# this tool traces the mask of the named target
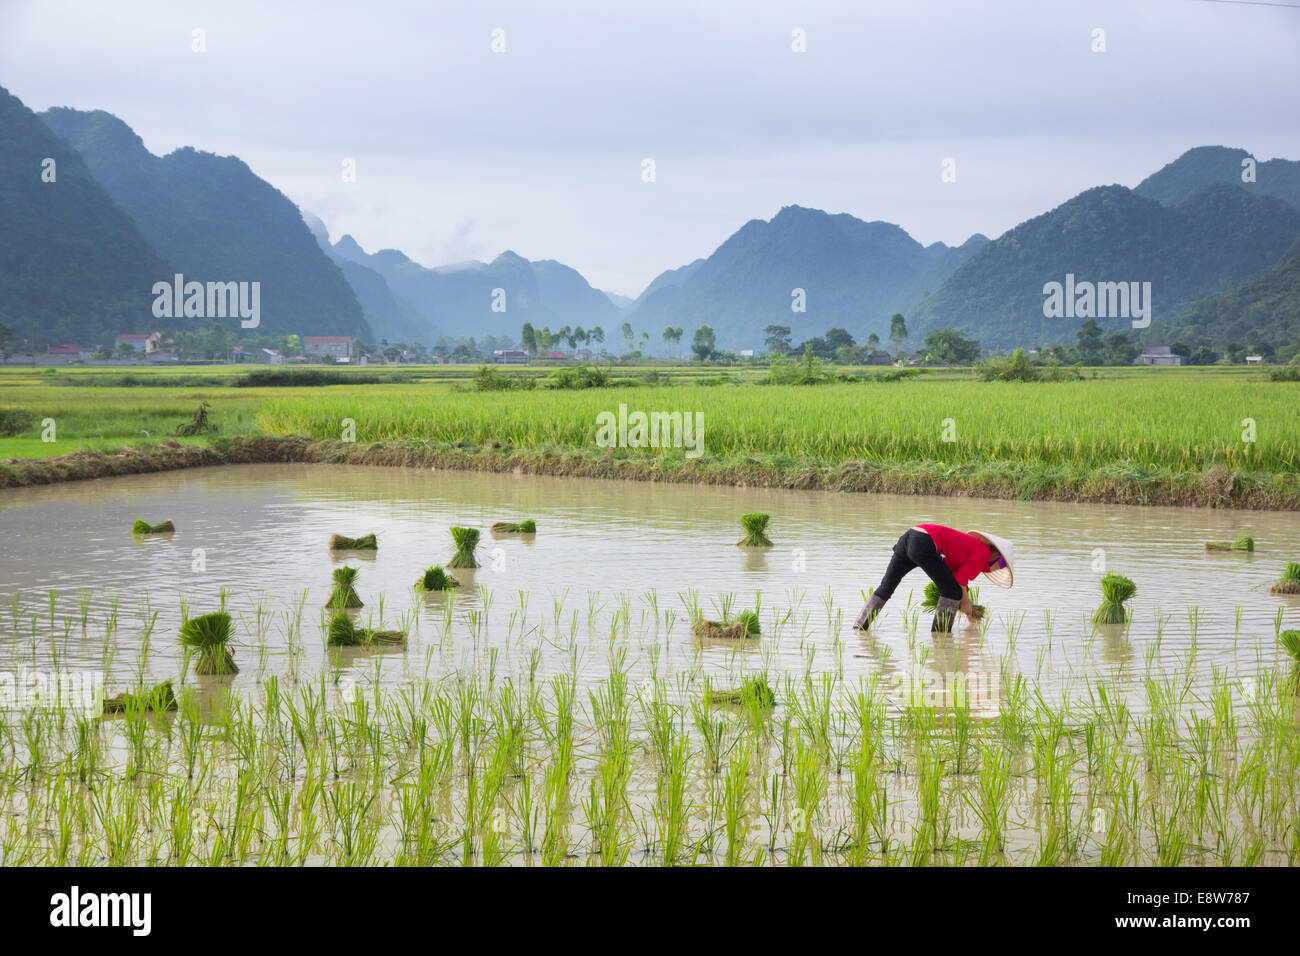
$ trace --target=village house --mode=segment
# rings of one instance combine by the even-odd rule
[[[74,344],[65,344],[58,346],[52,346],[46,351],[49,356],[58,358],[68,362],[88,360],[92,354],[91,350],[80,347]]]
[[[868,357],[866,363],[868,365],[883,366],[892,365],[894,361],[893,357],[887,350],[875,349]]]
[[[1181,366],[1183,357],[1172,352],[1170,346],[1144,346],[1135,360],[1135,364],[1154,366]]]
[[[497,364],[528,364],[528,354],[526,351],[513,349],[498,349],[493,351],[493,361]]]
[[[159,350],[162,333],[158,332],[144,334],[118,334],[115,339],[115,350],[120,348],[124,345],[128,345],[136,352],[142,355],[150,355]]]
[[[302,339],[304,356],[316,361],[323,361],[327,355],[338,362],[350,362],[352,353],[352,339],[347,336],[304,336]]]

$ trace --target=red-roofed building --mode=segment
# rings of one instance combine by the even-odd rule
[[[352,339],[347,336],[304,336],[302,339],[304,355],[311,359],[323,360],[327,354],[337,361],[350,361],[352,344]]]

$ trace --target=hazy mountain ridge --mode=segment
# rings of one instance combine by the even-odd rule
[[[235,156],[222,157],[183,146],[164,157],[154,156],[128,125],[110,113],[56,108],[39,115],[46,125],[76,148],[97,180],[132,217],[155,250],[172,262],[188,281],[257,281],[261,283],[261,333],[370,336],[360,303],[338,267],[322,252],[293,203]],[[154,324],[181,326],[176,320],[153,320]],[[201,327],[213,321],[190,319]],[[156,278],[171,281],[170,273]]]
[[[908,319],[914,339],[935,328],[953,327],[963,330],[990,348],[1072,343],[1084,318],[1044,316],[1044,285],[1073,274],[1077,281],[1152,282],[1153,321],[1168,322],[1182,305],[1222,291],[1273,266],[1300,235],[1300,211],[1279,199],[1251,194],[1234,184],[1214,183],[1203,186],[1175,208],[1118,185],[1091,188],[1046,213],[1022,223],[987,245],[961,265],[938,290],[923,300]],[[1130,317],[1097,317],[1104,329],[1133,329]]]
[[[153,282],[172,276],[175,267],[156,252],[130,215],[105,190],[76,150],[5,89],[0,88],[0,237],[0,323],[15,331],[15,347],[30,339],[45,344],[108,345],[117,333],[150,331]],[[53,182],[42,181],[46,158],[54,160]]]
[[[940,242],[924,247],[897,225],[879,221],[867,222],[845,213],[832,214],[795,205],[783,207],[769,222],[757,218],[746,223],[704,260],[660,275],[627,317],[636,327],[653,332],[671,323],[689,329],[705,323],[714,329],[720,347],[762,349],[766,324],[789,325],[795,341],[842,326],[862,341],[871,331],[886,337],[891,313],[905,311],[982,245],[985,237],[975,236],[956,249]],[[802,289],[804,311],[795,311],[796,291]]]

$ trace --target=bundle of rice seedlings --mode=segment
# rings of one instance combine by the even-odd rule
[[[132,534],[144,535],[166,533],[170,533],[175,531],[174,523],[170,520],[166,520],[158,524],[154,525],[147,522],[142,519],[137,519],[132,526]]]
[[[444,591],[458,586],[459,582],[445,572],[441,566],[434,566],[427,569],[415,583],[415,587],[419,590],[429,592]]]
[[[227,645],[233,629],[231,615],[223,610],[185,620],[180,629],[180,639],[184,646],[198,653],[197,673],[208,675],[236,674],[238,670]]]
[[[763,675],[743,680],[740,688],[710,691],[710,702],[716,704],[728,704],[746,706],[755,705],[762,708],[771,708],[775,706],[775,694]]]
[[[328,625],[328,644],[334,646],[370,646],[375,644],[404,645],[406,641],[406,632],[394,630],[376,630],[356,626],[346,612],[339,610],[331,618]]]
[[[1284,650],[1291,659],[1290,687],[1293,695],[1300,695],[1300,630],[1286,630],[1279,635],[1279,641]]]
[[[105,699],[103,706],[103,713],[123,713],[132,709],[137,712],[150,711],[157,713],[178,710],[178,703],[170,679],[140,694],[124,693]]]
[[[536,525],[534,519],[526,519],[520,522],[507,522],[503,521],[494,523],[491,527],[491,531],[495,533],[514,534],[536,534]]]
[[[930,580],[925,587],[923,599],[920,606],[922,609],[935,610],[940,596],[939,586]],[[981,604],[972,604],[972,612],[975,620],[981,620],[986,615],[986,607]]]
[[[1225,551],[1234,551],[1251,552],[1255,551],[1253,538],[1249,535],[1242,534],[1233,542],[1205,542],[1204,547],[1206,552]]]
[[[356,591],[354,586],[358,575],[358,569],[350,566],[337,567],[333,572],[334,588],[326,604],[327,607],[337,609],[362,607],[363,603]]]
[[[331,536],[329,544],[330,550],[377,550],[377,539],[374,533],[365,534],[357,538],[351,538],[336,533]]]
[[[738,542],[738,546],[745,547],[772,547],[773,544],[764,533],[770,519],[770,515],[762,513],[750,513],[741,516],[741,522],[746,532],[745,538]]]
[[[450,531],[457,549],[455,554],[447,563],[448,568],[476,568],[480,566],[475,557],[474,551],[479,541],[480,533],[477,529],[461,527],[451,527]]]
[[[1093,622],[1100,624],[1124,623],[1128,618],[1128,611],[1122,604],[1135,595],[1137,588],[1133,581],[1122,575],[1112,573],[1104,576],[1101,580],[1101,586],[1103,593],[1103,602],[1093,616]]]
[[[758,615],[752,611],[743,611],[734,620],[721,622],[698,618],[693,625],[693,631],[698,637],[729,639],[736,640],[760,636],[760,625]]]
[[[1300,562],[1289,562],[1286,566],[1283,575],[1269,590],[1269,594],[1300,594]]]

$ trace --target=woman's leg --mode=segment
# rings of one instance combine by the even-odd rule
[[[854,627],[861,630],[868,628],[887,600],[891,597],[902,578],[917,566],[908,555],[909,536],[918,533],[909,529],[898,540],[894,547],[892,556],[883,578],[856,619]]]
[[[925,541],[917,540],[910,541],[909,556],[930,578],[938,587],[940,595],[936,605],[936,614],[932,627],[932,631],[945,632],[951,631],[963,592],[961,587],[940,556],[936,547],[928,535],[923,535]]]

